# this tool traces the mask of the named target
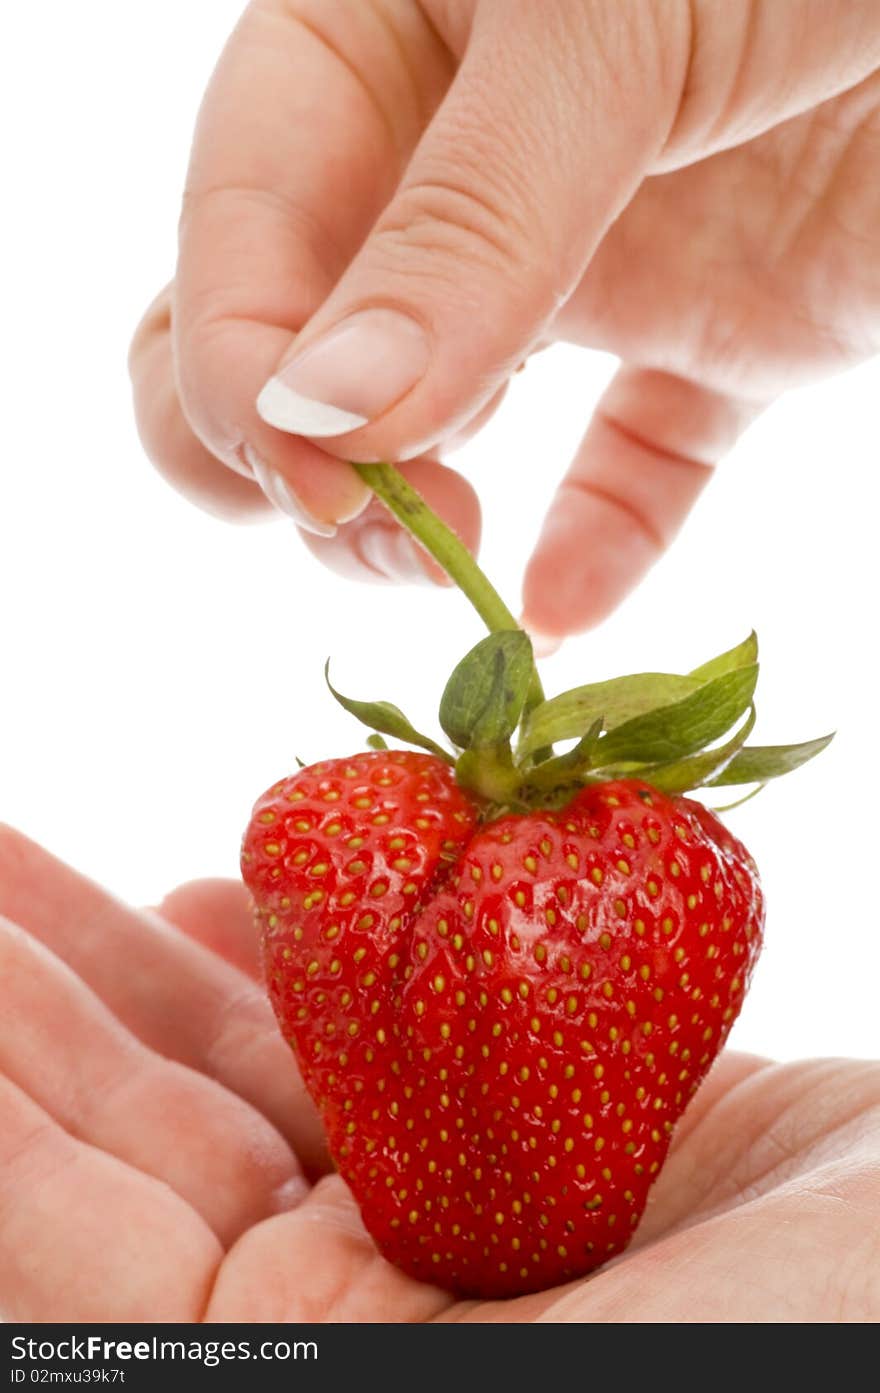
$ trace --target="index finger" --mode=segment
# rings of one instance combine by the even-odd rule
[[[204,448],[233,470],[254,473],[270,494],[278,475],[301,510],[301,523],[319,532],[356,515],[368,497],[365,487],[345,462],[333,459],[310,442],[278,432],[259,418],[255,399],[294,335],[327,296],[397,183],[404,164],[446,82],[448,56],[417,5],[387,5],[348,0],[330,6],[310,0],[254,0],[231,37],[206,94],[196,130],[181,219],[179,259],[171,322],[174,373],[183,415]],[[193,470],[193,458],[170,428],[159,444],[148,418],[142,427],[154,454],[175,453],[165,472]],[[150,392],[158,403],[163,396],[153,381]]]

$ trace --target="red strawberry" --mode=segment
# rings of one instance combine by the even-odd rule
[[[416,1277],[484,1297],[535,1289],[584,1273],[627,1245],[665,1155],[673,1126],[723,1043],[739,1008],[760,945],[763,907],[755,870],[744,848],[700,805],[627,781],[586,788],[563,810],[506,816],[478,827],[478,810],[435,756],[375,752],[313,766],[278,785],[259,801],[245,842],[244,875],[260,910],[267,977],[273,1005],[327,1126],[330,1149],[362,1208],[368,1227],[385,1255]]]
[[[743,747],[754,720],[755,639],[686,677],[658,674],[578,689],[527,709],[515,758],[507,741],[526,704],[534,669],[526,636],[507,632],[483,640],[454,673],[441,704],[441,724],[460,750],[456,763],[387,704],[341,703],[374,725],[437,752],[426,754],[382,750],[315,765],[277,784],[257,804],[243,844],[242,869],[256,904],[271,1002],[327,1127],[330,1149],[382,1253],[412,1275],[467,1294],[491,1298],[538,1289],[585,1273],[626,1248],[666,1154],[674,1126],[722,1045],[739,1010],[762,939],[763,901],[752,858],[710,811],[676,792],[703,783],[762,781],[801,763],[825,743],[765,749]],[[583,734],[570,752],[554,756],[552,742]]]
[[[395,705],[336,699],[375,730],[420,747],[429,754],[388,752],[379,734],[369,738],[375,752],[314,766],[277,785],[256,805],[241,859],[261,924],[267,981],[278,1018],[325,1120],[331,1150],[382,1252],[411,1274],[475,1296],[500,1296],[537,1289],[590,1270],[627,1246],[678,1119],[737,1015],[761,941],[763,907],[756,871],[746,851],[706,809],[678,795],[702,786],[758,784],[798,766],[828,743],[756,748],[745,744],[755,722],[756,637],[685,675],[653,672],[580,687],[545,701],[528,640],[463,545],[391,465],[354,465],[376,494],[463,590],[493,632],[461,662],[444,690],[439,717],[454,753],[419,734]]]

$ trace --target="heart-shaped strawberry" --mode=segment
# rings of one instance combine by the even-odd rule
[[[756,635],[687,674],[645,673],[582,686],[545,701],[529,641],[461,543],[392,466],[355,465],[366,482],[462,588],[493,632],[462,659],[446,686],[438,713],[453,752],[417,731],[396,705],[334,697],[372,729],[372,752],[312,766],[274,786],[257,804],[245,838],[242,865],[261,927],[266,976],[276,1014],[324,1119],[331,1152],[383,1254],[414,1276],[469,1295],[491,1297],[531,1291],[585,1273],[627,1246],[666,1154],[675,1125],[736,1019],[761,942],[764,907],[754,864],[744,848],[705,807],[680,796],[692,788],[763,783],[796,768],[824,748],[830,737],[790,746],[750,747],[758,666]],[[380,731],[429,753],[388,752]]]
[[[703,806],[629,780],[587,786],[561,809],[511,814],[480,823],[478,807],[434,755],[379,751],[313,766],[274,787],[257,805],[245,842],[243,872],[259,909],[269,990],[279,1021],[324,1118],[332,1154],[361,1206],[367,1225],[385,1256],[419,1278],[484,1297],[541,1288],[589,1270],[627,1245],[667,1151],[673,1126],[714,1059],[738,1012],[761,939],[762,901],[754,866],[744,849]]]

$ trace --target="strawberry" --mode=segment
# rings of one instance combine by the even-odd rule
[[[336,698],[375,729],[422,746],[424,753],[387,749],[377,735],[369,752],[312,765],[279,782],[257,802],[245,837],[241,865],[256,906],[271,1004],[326,1124],[331,1153],[383,1255],[413,1276],[474,1297],[498,1297],[540,1289],[588,1272],[625,1248],[637,1225],[680,1116],[709,1069],[739,1012],[762,939],[764,909],[757,872],[748,852],[706,807],[681,795],[691,787],[763,782],[804,762],[827,742],[748,748],[757,670],[755,637],[690,674],[646,674],[590,685],[542,702],[526,635],[502,630],[477,645],[451,676],[439,712],[454,754],[417,732],[395,706]],[[554,744],[574,738],[574,747],[556,754]]]

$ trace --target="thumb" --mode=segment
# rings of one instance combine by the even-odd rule
[[[294,434],[332,439],[325,449],[349,459],[407,458],[424,451],[472,417],[518,365],[577,283],[605,230],[631,196],[663,144],[674,118],[687,58],[688,30],[675,19],[687,6],[670,6],[668,23],[657,27],[648,1],[626,6],[564,0],[492,0],[478,7],[462,66],[418,146],[396,194],[325,303],[296,339],[258,398],[258,410],[267,423]]]

